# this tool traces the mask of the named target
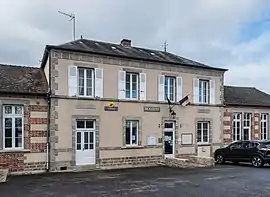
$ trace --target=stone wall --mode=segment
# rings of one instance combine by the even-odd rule
[[[214,159],[210,157],[204,157],[192,156],[188,158],[165,158],[162,163],[162,165],[170,167],[179,168],[189,168],[206,167],[211,167],[215,165]]]
[[[8,103],[15,105],[24,105],[24,120],[23,118],[24,129],[23,133],[24,139],[24,148],[20,150],[7,150],[3,148],[2,144],[0,144],[0,169],[8,169],[10,173],[14,173],[23,174],[24,172],[45,171],[46,169],[46,151],[47,121],[47,117],[48,109],[46,100],[43,98],[27,98],[29,97],[17,98],[15,97],[9,100],[1,98],[0,97],[0,101],[5,104]],[[2,133],[0,141],[3,142],[3,133]],[[2,119],[2,110],[1,112],[1,121]]]
[[[157,166],[162,160],[162,155],[157,155],[155,156],[146,156],[128,157],[112,158],[100,159],[100,168],[103,169],[111,169],[124,168],[133,167],[131,168],[138,167]]]

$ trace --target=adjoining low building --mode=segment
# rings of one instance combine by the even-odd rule
[[[211,156],[215,148],[222,146],[223,110],[224,97],[223,93],[225,69],[212,67],[166,52],[141,48],[133,47],[130,40],[123,39],[120,44],[115,44],[83,39],[56,46],[46,46],[41,66],[45,73],[49,85],[51,101],[50,110],[50,171],[75,169],[83,167],[96,168],[115,168],[154,165],[164,157],[175,157],[187,155]]]
[[[225,86],[224,90],[225,100],[224,118],[223,123],[224,127],[223,134],[223,140],[224,144],[239,140],[255,140],[260,139],[265,140],[269,140],[269,124],[270,102],[270,95],[257,89],[253,87],[243,87],[229,86]]]
[[[39,68],[23,67],[19,66],[5,65],[0,64],[0,69],[0,125],[1,129],[0,136],[0,169],[9,169],[9,172],[14,173],[25,173],[30,172],[35,173],[47,170],[46,167],[47,128],[48,130],[47,123],[48,110],[46,96],[48,88],[46,79],[43,70]]]

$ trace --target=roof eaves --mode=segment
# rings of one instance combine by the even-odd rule
[[[177,65],[182,65],[188,67],[204,69],[209,70],[215,70],[224,72],[228,71],[228,69],[212,67],[203,67],[187,64],[182,64],[166,61],[157,60],[153,60],[145,58],[129,57],[123,55],[119,55],[108,53],[94,52],[85,50],[77,49],[73,49],[61,46],[49,45],[47,45],[45,49],[44,56],[43,56],[41,69],[42,67],[43,69],[46,63],[46,60],[48,56],[48,53],[51,49],[62,50],[77,52],[84,53],[101,55],[105,55],[109,56],[127,58],[137,60],[142,60],[154,62],[170,64]],[[47,54],[45,54],[46,53],[47,51]]]

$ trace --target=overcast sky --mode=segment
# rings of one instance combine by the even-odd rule
[[[72,24],[66,17],[59,14],[57,10],[75,13],[77,26],[76,30],[78,39],[81,34],[85,38],[119,43],[122,38],[132,39],[132,45],[137,46],[158,49],[162,50],[162,44],[166,39],[168,43],[168,51],[192,59],[214,66],[228,68],[229,70],[225,76],[225,83],[231,85],[254,86],[270,93],[270,0],[264,0],[146,0],[45,0],[0,0],[0,23],[1,27],[0,36],[0,62],[3,63],[33,66],[39,66],[43,51],[46,44],[60,44],[72,40]]]

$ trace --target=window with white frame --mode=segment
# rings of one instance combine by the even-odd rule
[[[139,80],[139,74],[135,73],[130,73],[126,72],[126,78],[125,85],[126,89],[125,93],[126,93],[125,97],[128,99],[138,99]]]
[[[234,113],[233,118],[233,137],[232,135],[233,141],[235,141],[241,140],[241,113]]]
[[[23,131],[23,106],[11,105],[4,105],[3,108],[3,148],[6,149],[22,149],[24,145],[23,138],[24,140]]]
[[[244,113],[243,122],[243,129],[242,140],[250,140],[251,138],[251,122],[252,114],[250,113]]]
[[[209,104],[210,96],[210,85],[209,80],[199,79],[199,103],[205,104]]]
[[[201,121],[197,122],[197,143],[209,143],[209,139],[210,127],[210,122],[206,121]]]
[[[126,120],[125,138],[125,145],[128,146],[137,146],[138,144],[138,139],[139,125],[139,121],[135,120]]]
[[[176,78],[174,77],[169,76],[165,76],[164,91],[164,100],[167,100],[167,97],[170,101],[175,102],[176,98],[175,100],[176,93],[175,88],[176,90]]]
[[[262,113],[260,119],[260,132],[261,138],[259,139],[263,140],[267,140],[268,138],[268,114],[266,113]]]
[[[94,69],[84,68],[78,68],[78,92],[79,96],[83,96],[92,97],[94,96]]]

